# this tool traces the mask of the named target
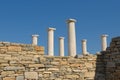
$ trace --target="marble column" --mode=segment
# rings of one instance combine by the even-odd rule
[[[83,55],[87,55],[88,54],[87,49],[87,41],[88,40],[84,39],[82,41],[82,53]]]
[[[68,27],[68,55],[70,56],[74,56],[72,57],[76,56],[76,38],[75,25],[76,20],[74,19],[69,19],[68,21],[67,19]]]
[[[106,51],[107,45],[107,36],[109,36],[105,34],[101,36],[102,44],[102,51]]]
[[[64,56],[64,37],[59,37],[59,54],[60,56]]]
[[[38,45],[38,36],[40,35],[35,35],[37,34],[33,35],[32,36],[32,45]]]
[[[53,28],[48,28],[48,55],[50,56],[54,56],[54,31],[57,29]]]

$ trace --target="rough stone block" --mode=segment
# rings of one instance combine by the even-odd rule
[[[15,52],[13,51],[17,52],[20,52],[21,51],[21,47],[19,46],[8,46],[8,51],[10,51]]]
[[[25,72],[25,79],[36,79],[37,80],[38,78],[38,73],[36,72]]]
[[[69,79],[74,78],[79,78],[79,76],[77,75],[73,75],[75,74],[71,75],[73,74],[69,75],[65,75],[66,78],[71,78]]]
[[[69,63],[66,61],[60,61],[60,64],[63,65],[67,65]]]
[[[38,51],[44,51],[44,47],[40,46],[35,46],[35,50]]]
[[[115,67],[115,62],[107,62],[107,65],[105,66],[110,67]]]
[[[16,72],[12,71],[5,71],[1,72],[1,75],[4,76],[9,76],[14,74]]]
[[[6,77],[4,78],[2,79],[4,80],[16,80],[15,77]]]
[[[17,75],[16,80],[24,80],[24,76],[18,76]]]
[[[59,69],[57,68],[50,68],[47,70],[52,71],[59,71]]]
[[[86,62],[85,65],[87,68],[92,68],[93,67],[92,63],[88,62],[90,63]]]
[[[29,64],[29,67],[45,67],[44,64]]]
[[[85,72],[85,77],[90,78],[96,77],[95,76],[95,72]]]
[[[14,70],[12,71],[19,70],[25,70],[25,67],[19,67],[11,66],[7,66],[9,67],[5,67],[4,70],[11,70],[9,71]]]

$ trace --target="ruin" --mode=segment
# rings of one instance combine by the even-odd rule
[[[43,46],[39,46],[38,43],[37,38],[38,40],[38,35],[32,35],[32,43],[30,44],[25,44],[6,42],[0,42],[0,80],[120,80],[120,37],[117,37],[113,38],[111,42],[109,47],[107,47],[107,35],[102,35],[101,39],[102,41],[101,45],[102,49],[100,53],[101,54],[89,54],[87,51],[87,40],[85,39],[82,40],[82,55],[77,55],[76,50],[75,24],[76,20],[72,19],[68,19],[70,20],[67,20],[68,26],[68,34],[69,38],[68,45],[68,56],[65,56],[64,53],[64,37],[59,37],[59,56],[54,56],[54,31],[57,29],[53,28],[49,28],[48,31],[48,55],[43,55],[45,54],[45,50]]]

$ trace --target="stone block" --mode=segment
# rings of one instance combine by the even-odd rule
[[[4,78],[2,79],[4,80],[16,80],[15,77],[6,77]]]
[[[6,49],[7,51],[7,47],[3,46],[4,47],[0,47],[0,49]]]
[[[0,44],[0,47],[3,47],[4,45],[5,44]]]
[[[10,71],[13,70],[13,71],[20,70],[25,70],[25,67],[18,67],[12,66],[3,67],[5,68],[3,69],[8,71],[9,69]]]
[[[78,69],[74,69],[76,70],[73,70],[73,72],[80,73],[82,71]]]
[[[77,75],[72,74],[70,75],[65,75],[65,77],[70,79],[75,78],[79,78],[79,76]]]
[[[18,76],[17,75],[16,80],[24,80],[24,76]]]
[[[0,63],[8,63],[8,60],[1,60],[0,58]]]
[[[6,76],[10,76],[14,74],[16,72],[12,71],[3,71],[2,73],[1,71],[1,76],[5,76],[4,77]]]
[[[51,62],[52,65],[60,65],[60,63],[58,62]]]
[[[50,72],[47,71],[42,72],[45,74],[52,74],[52,72],[48,71]]]
[[[85,72],[85,75],[84,76],[88,78],[94,78],[95,76],[95,72]]]
[[[34,47],[30,46],[25,46],[27,47],[22,47],[22,50],[25,51],[34,51]]]
[[[115,67],[115,62],[107,62],[107,65],[105,66],[110,67]]]
[[[44,64],[29,64],[29,67],[40,67],[38,68],[42,67],[45,67]]]
[[[8,51],[16,52],[20,52],[21,51],[21,47],[19,46],[8,46]]]
[[[0,63],[0,67],[5,67],[10,65],[7,63],[2,63],[1,65]]]
[[[93,66],[93,64],[89,62],[90,63],[86,62],[85,65],[87,68],[92,68]]]
[[[36,72],[25,72],[25,79],[32,79],[37,80],[38,78],[38,73]]]
[[[71,67],[81,67],[81,64],[70,64]]]
[[[67,65],[69,63],[66,61],[60,61],[60,64],[63,65]]]
[[[40,46],[35,46],[34,49],[35,47],[35,51],[44,51],[44,47]]]
[[[57,68],[49,68],[48,71],[59,71],[59,69]]]

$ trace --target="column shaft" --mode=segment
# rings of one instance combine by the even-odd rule
[[[48,55],[50,56],[54,56],[54,32],[55,28],[49,28],[48,31]]]
[[[102,42],[102,51],[106,51],[107,45],[107,36],[109,35],[103,35],[101,36]]]
[[[59,37],[59,54],[60,56],[64,56],[64,37]]]
[[[84,55],[88,54],[87,49],[87,40],[83,39],[82,42],[82,54]]]
[[[72,57],[76,56],[76,38],[75,25],[76,20],[72,19],[70,19],[67,21],[68,25],[68,50],[69,56],[74,56]]]
[[[38,36],[40,35],[32,35],[32,45],[38,45]]]

